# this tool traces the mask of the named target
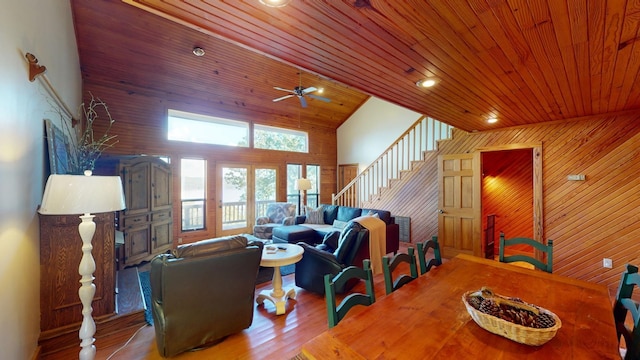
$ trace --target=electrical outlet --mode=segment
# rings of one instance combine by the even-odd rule
[[[182,239],[180,236],[178,239],[178,244],[182,244]]]
[[[608,258],[603,258],[603,267],[606,268],[613,268],[612,259]]]

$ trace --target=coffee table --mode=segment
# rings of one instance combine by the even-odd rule
[[[267,252],[267,244],[263,249],[262,257],[260,265],[266,267],[274,267],[274,271],[272,280],[273,290],[262,290],[256,298],[257,304],[263,304],[265,300],[271,301],[276,307],[276,314],[281,315],[285,313],[285,306],[287,298],[295,299],[296,292],[293,287],[285,291],[282,287],[282,278],[280,270],[280,266],[290,265],[299,261],[302,257],[304,250],[301,246],[294,244],[273,244],[270,246],[276,246],[280,248],[275,252],[271,254]]]

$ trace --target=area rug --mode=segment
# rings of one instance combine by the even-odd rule
[[[139,275],[140,283],[142,288],[145,304],[146,305],[145,312],[145,320],[149,325],[153,325],[153,319],[151,307],[151,290],[149,272],[145,271],[146,272],[140,272]]]
[[[256,281],[256,285],[271,281],[273,277],[273,268],[269,267],[260,267],[259,273],[258,273]],[[295,272],[295,264],[290,264],[292,265],[288,265],[280,267],[281,274],[282,276],[289,275]]]

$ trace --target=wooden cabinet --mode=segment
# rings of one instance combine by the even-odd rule
[[[126,205],[126,209],[118,213],[118,229],[124,233],[124,257],[122,266],[136,265],[144,261],[148,261],[156,255],[171,249],[173,241],[172,218],[172,196],[171,173],[169,164],[159,158],[151,156],[125,156],[121,157],[102,157],[96,165],[94,172],[100,175],[108,175],[119,174],[122,179]]]
[[[55,338],[63,333],[78,331],[82,318],[82,306],[78,294],[80,277],[78,269],[82,256],[82,242],[78,230],[78,226],[81,221],[77,215],[64,216],[50,215],[39,215],[40,227],[40,268],[41,275],[40,310],[41,329],[40,342],[45,342]],[[114,213],[102,213],[95,216],[96,229],[92,242],[93,248],[92,253],[97,267],[94,273],[96,290],[92,305],[94,318],[99,318],[115,313],[115,279],[114,256],[115,245],[114,228]]]

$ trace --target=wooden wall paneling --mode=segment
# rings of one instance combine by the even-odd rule
[[[84,82],[84,92],[91,92],[106,102],[115,121],[111,133],[117,135],[118,143],[106,152],[110,155],[130,155],[139,154],[170,156],[174,182],[173,193],[174,212],[173,230],[174,246],[178,244],[178,238],[184,243],[215,237],[215,213],[219,207],[215,196],[215,178],[213,170],[217,161],[257,164],[267,164],[277,166],[280,174],[280,201],[286,200],[286,163],[319,164],[321,171],[320,203],[331,203],[331,194],[336,192],[337,180],[337,139],[335,129],[316,124],[310,127],[307,123],[287,120],[274,125],[309,132],[309,153],[295,153],[257,149],[177,142],[167,140],[166,131],[166,110],[171,108],[216,116],[232,117],[236,115],[217,110],[215,103],[205,102],[195,99],[189,101],[179,102],[174,94],[164,94],[157,92],[134,93],[124,88],[115,88],[89,82]],[[179,161],[183,157],[206,159],[208,168],[207,223],[207,230],[182,233],[180,229],[180,184]],[[252,114],[244,113],[240,119],[252,122],[264,122],[264,114],[256,113]],[[95,122],[94,129],[97,135],[106,129],[103,122]]]
[[[542,158],[543,200],[544,222],[542,226],[544,239],[554,239],[554,273],[604,284],[614,290],[625,263],[640,264],[640,244],[637,240],[640,235],[640,152],[640,114],[630,113],[576,121],[570,121],[476,133],[467,133],[454,129],[453,139],[439,142],[439,151],[428,154],[424,163],[416,167],[416,172],[382,192],[379,200],[366,206],[386,208],[399,215],[411,217],[413,243],[437,232],[437,207],[435,181],[436,154],[451,154],[471,152],[481,148],[519,143],[537,142],[543,144]],[[602,269],[603,257],[613,258],[614,269]],[[586,174],[586,181],[567,181],[569,174]]]
[[[500,232],[504,232],[507,238],[518,237],[526,237],[533,238],[533,149],[519,149],[517,150],[491,151],[482,153],[483,179],[482,194],[483,224],[486,223],[487,214],[496,214],[495,226],[496,230],[495,236],[497,240]],[[495,247],[496,254],[499,246],[497,241]]]

